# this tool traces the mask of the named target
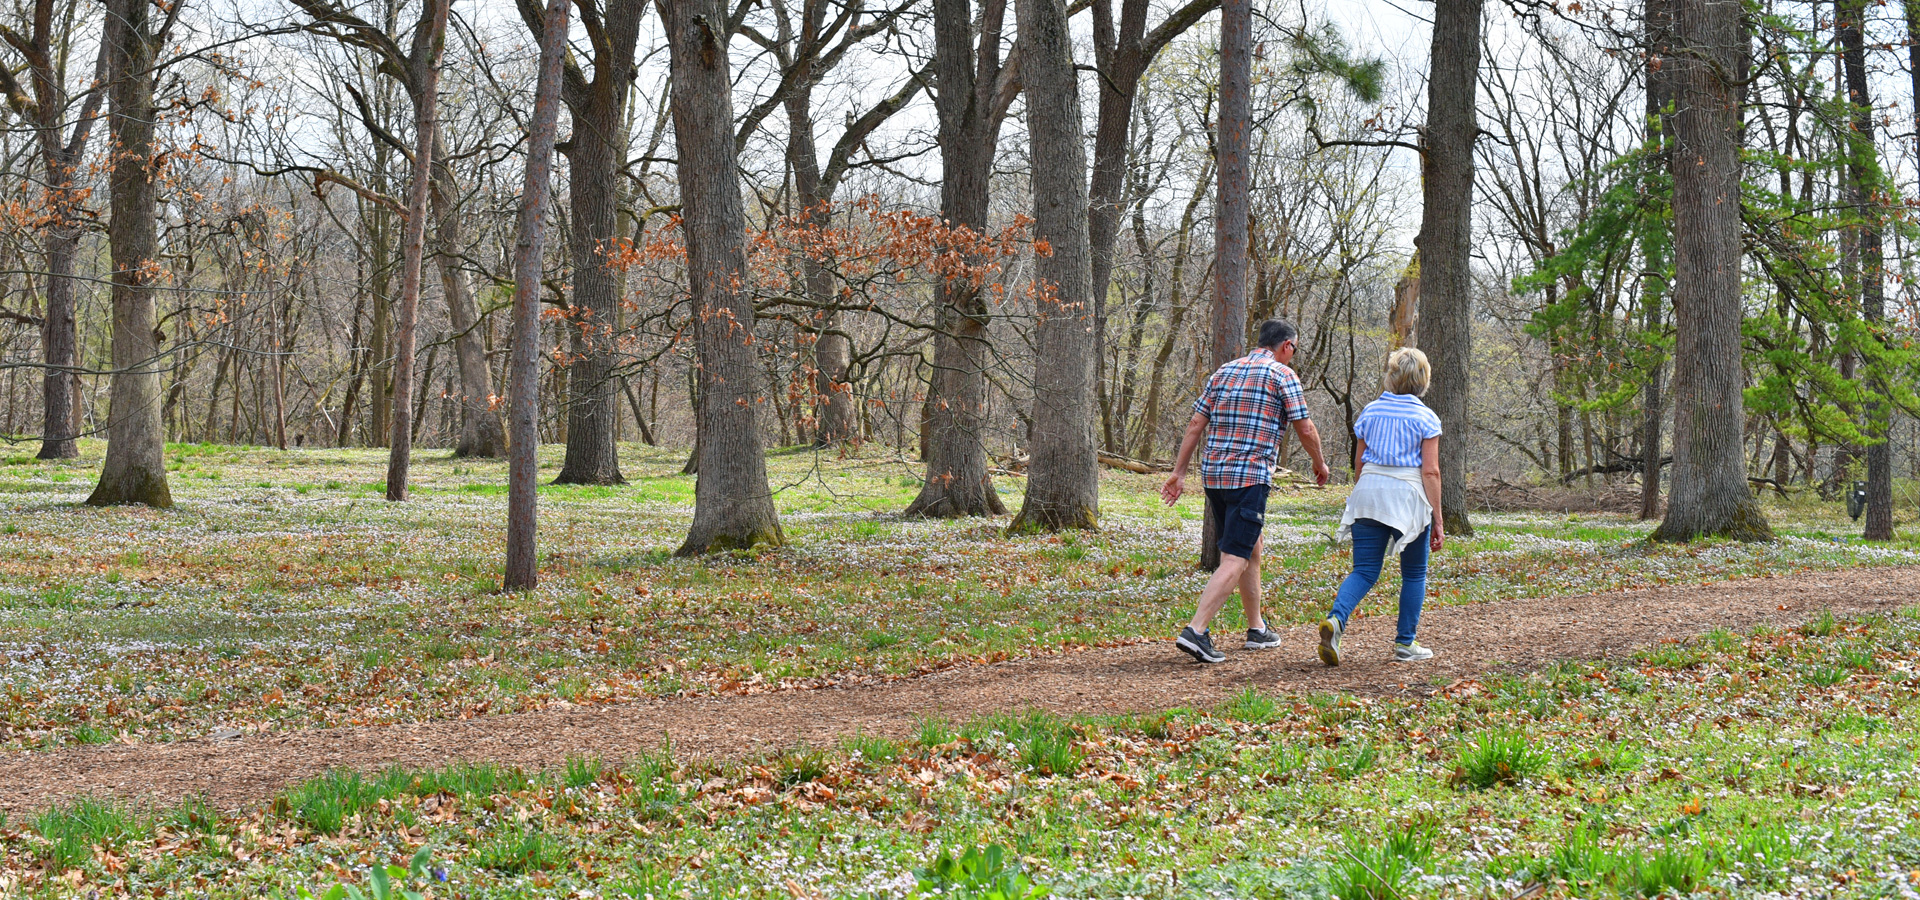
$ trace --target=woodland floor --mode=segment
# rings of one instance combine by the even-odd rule
[[[25,812],[80,795],[111,796],[170,804],[194,794],[229,809],[269,798],[288,785],[340,767],[369,772],[392,765],[435,767],[458,761],[489,761],[543,770],[584,755],[614,761],[668,746],[678,758],[724,760],[798,746],[826,746],[855,733],[904,739],[926,718],[960,720],[996,712],[1041,709],[1063,715],[1124,713],[1212,705],[1250,686],[1264,692],[1338,691],[1361,695],[1419,695],[1492,671],[1527,670],[1562,661],[1621,658],[1647,646],[1713,631],[1799,624],[1823,609],[1842,616],[1887,613],[1920,604],[1920,566],[1826,572],[1706,585],[1470,604],[1437,611],[1422,621],[1422,639],[1439,654],[1427,664],[1388,663],[1394,617],[1374,596],[1375,614],[1356,617],[1345,644],[1350,662],[1331,670],[1316,661],[1311,627],[1291,628],[1281,649],[1263,651],[1229,650],[1229,662],[1203,668],[1161,640],[954,668],[853,687],[643,701],[391,726],[321,729],[172,743],[84,746],[0,755],[0,809]]]

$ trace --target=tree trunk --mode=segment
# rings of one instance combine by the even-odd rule
[[[457,202],[458,186],[450,166],[443,159],[435,163],[432,203],[436,218],[436,255],[442,288],[454,334],[459,391],[454,400],[459,407],[460,431],[453,454],[457,458],[499,458],[507,455],[507,441],[500,417],[492,405],[493,388],[477,307],[465,272],[460,268],[458,256],[464,244],[463,224]]]
[[[1210,369],[1215,370],[1241,354],[1247,329],[1246,281],[1250,235],[1249,171],[1251,63],[1251,0],[1223,0],[1221,20],[1220,106],[1217,130],[1218,199],[1216,203],[1216,255]],[[1208,572],[1217,569],[1220,561],[1217,531],[1209,500],[1204,502],[1199,566]]]
[[[572,353],[568,379],[566,454],[555,484],[624,484],[619,466],[617,439],[618,397],[614,371],[617,326],[624,287],[624,269],[609,262],[620,237],[619,214],[623,192],[618,188],[626,160],[629,96],[640,20],[646,8],[645,0],[607,0],[604,23],[597,17],[583,22],[595,36],[594,77],[589,82],[576,67],[564,73],[563,96],[573,118],[573,132],[563,151],[569,159],[570,234],[569,251],[573,266],[573,293],[569,312]]]
[[[905,511],[906,515],[948,518],[1005,514],[1006,509],[992,485],[984,441],[985,429],[988,306],[982,291],[968,279],[941,279],[936,286],[936,326],[933,381],[926,475],[918,495]],[[940,89],[936,100],[942,161],[941,214],[949,225],[985,232],[992,161],[1001,118],[994,108],[996,82],[1002,72],[999,58],[1004,0],[987,0],[982,5],[976,51],[970,0],[935,0],[935,65]]]
[[[1437,0],[1432,38],[1426,130],[1422,140],[1423,208],[1421,228],[1415,241],[1420,267],[1418,343],[1430,359],[1432,373],[1427,402],[1445,425],[1447,436],[1440,443],[1443,523],[1447,531],[1462,537],[1473,533],[1468,514],[1465,461],[1470,422],[1468,418],[1472,314],[1470,262],[1477,76],[1481,47],[1482,0]]]
[[[539,328],[543,243],[550,192],[550,169],[556,138],[562,63],[565,56],[569,0],[551,0],[543,21],[539,72],[531,121],[528,153],[515,248],[515,284],[510,388],[509,503],[504,591],[530,590],[537,585],[537,507],[540,332]]]
[[[156,313],[151,287],[158,274],[155,163],[153,140],[156,111],[153,103],[155,43],[148,0],[109,0],[105,40],[111,45],[109,75],[109,125],[115,151],[110,176],[111,212],[109,243],[112,266],[112,356],[114,369],[107,430],[109,443],[100,480],[86,502],[96,506],[136,503],[163,508],[172,506],[164,462],[164,436],[161,418],[161,374],[155,335]]]
[[[1718,0],[1672,0],[1673,54],[1662,58],[1657,73],[1667,80],[1675,111],[1671,119],[1675,277],[1673,301],[1676,335],[1673,380],[1674,436],[1673,477],[1666,515],[1652,539],[1686,542],[1700,536],[1725,536],[1743,540],[1771,540],[1771,529],[1750,492],[1743,464],[1743,402],[1740,185],[1739,140],[1742,95],[1739,81],[1747,71],[1748,40],[1740,6]]]
[[[843,332],[840,310],[821,308],[814,316],[813,328],[815,332],[813,393],[817,411],[814,444],[821,447],[834,445],[852,436],[853,420],[853,395],[847,380],[851,346]],[[830,227],[829,188],[822,183],[811,113],[812,75],[802,75],[803,84],[786,101],[789,124],[788,160],[793,173],[796,196],[808,224],[817,230]],[[824,307],[834,302],[834,276],[823,261],[808,253],[800,260],[804,285],[809,300]],[[806,12],[810,18],[825,6],[811,3]]]
[[[719,0],[660,0],[671,56],[672,106],[698,357],[700,406],[697,421],[698,475],[694,519],[679,554],[683,556],[785,542],[767,482],[763,445],[757,421],[759,405],[764,399],[754,344],[754,308],[736,282],[746,278],[745,220],[737,174],[728,57],[727,7]]]
[[[1641,450],[1642,488],[1638,519],[1649,520],[1659,517],[1663,446],[1663,393],[1664,357],[1656,356],[1647,376],[1642,398]],[[1650,338],[1662,325],[1671,235],[1669,224],[1655,216],[1642,225],[1641,245],[1646,275],[1642,281],[1643,327]],[[1662,155],[1670,154],[1666,112],[1671,99],[1667,80],[1659,76],[1658,70],[1649,64],[1646,74],[1647,84],[1646,113],[1650,141],[1658,141]],[[1668,5],[1672,0],[1646,0],[1645,26],[1650,60],[1666,55],[1670,43],[1671,17]]]
[[[1098,464],[1094,430],[1091,278],[1087,216],[1087,160],[1065,0],[1016,0],[1031,150],[1034,238],[1052,249],[1035,260],[1036,366],[1034,380],[1034,425],[1025,498],[1010,531],[1095,529],[1098,516]]]
[[[406,501],[411,452],[416,331],[433,161],[438,124],[437,88],[450,0],[427,0],[427,10],[423,13],[411,58],[415,66],[413,99],[416,133],[415,155],[410,179],[403,249],[400,307],[395,327],[393,401],[391,409],[390,454],[386,482],[386,500]]]
[[[1836,28],[1842,48],[1846,86],[1853,119],[1847,166],[1850,194],[1861,222],[1854,228],[1859,267],[1863,317],[1875,341],[1882,339],[1885,314],[1885,282],[1881,215],[1874,194],[1879,171],[1863,31],[1866,12],[1866,0],[1836,0]],[[1891,450],[1888,406],[1881,398],[1887,394],[1883,362],[1868,358],[1865,374],[1868,400],[1863,410],[1869,437],[1874,441],[1865,448],[1867,467],[1867,496],[1863,534],[1865,540],[1884,541],[1893,539]]]

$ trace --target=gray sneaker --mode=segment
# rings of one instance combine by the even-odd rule
[[[1246,641],[1244,645],[1246,649],[1270,649],[1278,647],[1282,642],[1281,635],[1266,626],[1259,629],[1248,629],[1246,633]]]
[[[1338,666],[1340,662],[1340,644],[1343,628],[1337,618],[1327,617],[1320,625],[1319,633],[1320,637],[1319,655],[1324,664],[1330,667]]]
[[[1185,627],[1176,640],[1176,647],[1194,658],[1197,663],[1219,663],[1226,661],[1226,656],[1213,647],[1210,632],[1195,632],[1189,627]]]
[[[1433,658],[1434,652],[1416,641],[1408,643],[1395,643],[1393,662],[1407,662],[1422,661]]]

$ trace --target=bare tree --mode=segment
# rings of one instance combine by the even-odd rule
[[[1864,34],[1867,5],[1864,0],[1837,0],[1835,25],[1839,38],[1852,126],[1846,145],[1848,192],[1860,221],[1850,236],[1857,259],[1863,318],[1877,336],[1885,321],[1885,279],[1882,232],[1878,201],[1874,196],[1878,179],[1877,150],[1874,135],[1874,109],[1870,92]],[[1887,403],[1869,401],[1864,412],[1868,422],[1866,433],[1878,439],[1865,448],[1867,493],[1863,533],[1864,540],[1892,540],[1892,466]],[[1869,396],[1885,394],[1883,366],[1869,364],[1867,374]]]
[[[1740,135],[1742,80],[1747,69],[1748,37],[1741,4],[1732,0],[1671,0],[1672,50],[1656,70],[1674,101],[1669,168],[1673,179],[1674,299],[1676,337],[1672,395],[1674,410],[1674,471],[1666,514],[1653,539],[1685,542],[1701,536],[1724,536],[1744,540],[1771,540],[1771,529],[1748,487],[1743,457],[1744,421],[1742,338]]]
[[[438,85],[450,0],[425,0],[421,21],[415,30],[409,64],[416,132],[412,173],[410,177],[406,225],[402,248],[402,280],[400,304],[395,326],[392,424],[390,434],[390,452],[386,483],[386,500],[406,501],[413,435],[414,357],[420,290],[438,114]]]
[[[935,0],[935,61],[940,144],[942,160],[941,212],[948,225],[986,232],[991,168],[999,131],[1018,86],[1017,65],[1003,67],[1001,59],[1005,0],[982,0],[976,39],[970,0]],[[919,493],[905,511],[909,516],[952,517],[999,515],[1006,511],[990,480],[984,441],[986,391],[988,306],[980,286],[967,279],[945,279],[936,286],[936,327],[932,398],[929,404],[926,477]]]
[[[32,86],[31,96],[8,67],[0,63],[0,92],[4,92],[10,106],[34,126],[43,174],[46,205],[44,249],[46,310],[41,325],[45,373],[43,377],[43,431],[39,459],[73,458],[79,455],[76,439],[79,430],[76,374],[75,267],[83,226],[80,207],[83,194],[75,180],[104,92],[108,46],[103,41],[97,57],[94,84],[84,95],[79,113],[69,121],[71,102],[67,88],[67,34],[60,35],[57,47],[55,31],[61,22],[71,31],[74,16],[56,17],[56,0],[35,0],[27,35],[0,21],[0,41],[25,57],[25,73]]]
[[[512,440],[510,457],[507,550],[503,589],[524,590],[537,586],[538,572],[536,552],[540,341],[539,330],[541,280],[546,213],[551,191],[550,167],[556,138],[569,0],[551,0],[541,23],[541,51],[523,192],[519,205],[515,255],[515,292],[513,312],[513,346],[510,375]]]
[[[108,447],[99,481],[86,502],[96,506],[135,503],[164,508],[172,505],[164,461],[161,374],[152,283],[160,276],[156,222],[155,67],[157,52],[184,3],[171,5],[166,23],[156,31],[152,24],[150,0],[109,0],[104,38],[108,45],[108,114],[113,153],[110,178],[111,214],[108,235],[112,267],[112,349],[113,371],[108,426]]]
[[[745,220],[737,173],[728,56],[729,19],[721,0],[658,0],[666,26],[671,61],[673,118],[698,361],[697,480],[694,518],[680,556],[785,542],[766,477],[765,457],[757,422],[760,403],[765,399],[761,368],[754,345],[754,308],[742,285],[746,279]]]
[[[622,484],[617,444],[618,394],[614,368],[615,342],[625,281],[623,268],[613,262],[617,242],[622,236],[619,213],[627,192],[620,187],[627,161],[629,100],[640,24],[647,0],[605,0],[575,0],[591,51],[591,79],[570,55],[565,64],[562,96],[570,112],[574,130],[562,149],[569,159],[570,238],[573,290],[568,310],[570,321],[566,454],[555,484]],[[519,0],[520,14],[538,38],[542,35],[536,0]]]
[[[1098,465],[1094,429],[1091,279],[1087,217],[1087,160],[1065,0],[1016,0],[1032,165],[1031,180],[1035,239],[1048,247],[1035,262],[1036,358],[1032,439],[1025,499],[1009,528],[1013,531],[1095,528],[1098,516]]]
[[[1431,44],[1427,121],[1421,144],[1424,201],[1421,228],[1415,240],[1420,267],[1418,343],[1431,360],[1433,370],[1428,402],[1448,428],[1447,439],[1441,442],[1442,506],[1445,530],[1459,536],[1471,535],[1464,466],[1468,431],[1469,360],[1471,349],[1471,281],[1470,262],[1474,159],[1473,144],[1478,131],[1475,113],[1477,78],[1481,48],[1482,0],[1436,0]]]

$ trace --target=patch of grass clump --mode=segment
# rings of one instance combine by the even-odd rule
[[[475,848],[474,864],[481,868],[511,874],[526,874],[556,869],[566,861],[566,852],[560,841],[540,831],[509,825],[496,831]]]
[[[965,900],[1037,900],[1051,895],[1051,888],[1034,883],[1022,870],[1021,862],[996,843],[985,847],[970,847],[957,856],[945,850],[927,867],[915,870],[918,894]]]
[[[115,802],[83,796],[70,804],[52,808],[33,819],[33,830],[49,842],[43,853],[53,869],[62,870],[80,867],[92,858],[94,847],[114,847],[122,841],[144,834],[145,828],[133,812]]]
[[[1533,739],[1519,732],[1488,731],[1460,747],[1450,781],[1457,786],[1485,789],[1500,785],[1513,785],[1538,775],[1551,763],[1551,754],[1535,745]]]
[[[782,789],[789,789],[821,779],[829,772],[829,760],[824,752],[802,747],[779,754],[771,767],[775,784]]]
[[[1253,724],[1265,724],[1273,721],[1278,713],[1278,706],[1274,699],[1249,685],[1220,706],[1221,714],[1232,719]]]
[[[1329,894],[1337,900],[1402,900],[1408,896],[1412,881],[1431,861],[1434,851],[1431,835],[1427,830],[1415,828],[1390,832],[1383,841],[1350,833],[1327,870]]]
[[[599,782],[603,772],[603,762],[597,757],[586,757],[570,755],[565,762],[563,776],[564,786],[568,788],[583,788]]]
[[[870,765],[886,765],[895,761],[900,755],[901,747],[897,742],[884,737],[860,733],[856,734],[843,740],[842,745],[848,755],[853,756]]]
[[[429,796],[442,793],[450,794],[463,799],[483,798],[497,794],[510,794],[529,789],[532,780],[519,768],[502,766],[491,762],[474,763],[457,762],[440,769],[418,773],[411,782],[410,791],[418,796]]]
[[[1671,895],[1689,896],[1707,886],[1707,880],[1714,870],[1712,857],[1699,846],[1665,845],[1650,854],[1635,849],[1626,857],[1623,888],[1649,898]]]
[[[276,807],[313,831],[330,835],[339,833],[349,820],[382,799],[405,792],[412,779],[400,770],[390,770],[375,779],[369,779],[354,771],[337,769],[291,787],[285,792]]]

